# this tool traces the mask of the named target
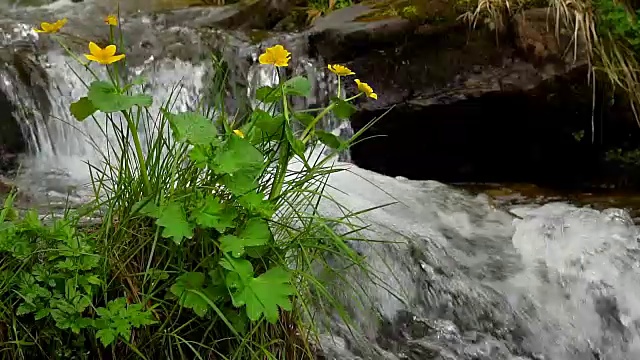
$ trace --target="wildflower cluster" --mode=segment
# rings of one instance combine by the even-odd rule
[[[276,45],[267,49],[264,53],[259,56],[259,63],[267,65],[272,65],[278,67],[287,67],[292,54],[281,45]],[[354,72],[345,66],[337,64],[329,64],[328,69],[340,78],[346,76],[355,75]],[[367,83],[362,82],[358,79],[354,79],[360,93],[377,100],[377,95]]]
[[[94,79],[87,84],[87,93],[69,106],[70,113],[80,122],[91,118],[106,134],[110,126],[117,139],[107,145],[116,155],[105,154],[102,164],[90,164],[95,201],[76,213],[67,211],[64,217],[50,224],[41,221],[34,210],[21,217],[14,212],[10,196],[0,213],[0,293],[6,311],[0,312],[0,341],[8,358],[79,358],[157,359],[161,358],[312,359],[310,344],[302,345],[314,329],[303,314],[313,304],[334,303],[324,285],[313,273],[328,252],[350,266],[364,266],[359,256],[346,245],[347,235],[336,233],[329,224],[343,223],[349,228],[348,213],[336,218],[325,217],[315,211],[329,174],[337,171],[329,165],[330,157],[310,162],[305,153],[319,143],[334,150],[334,155],[350,146],[359,134],[346,141],[316,126],[328,113],[345,120],[356,110],[350,101],[363,94],[376,100],[377,96],[370,86],[356,78],[359,93],[345,100],[335,96],[326,107],[318,109],[292,109],[289,98],[310,96],[310,81],[299,75],[256,90],[256,98],[265,105],[241,119],[222,112],[225,106],[200,104],[199,111],[173,112],[168,100],[158,114],[150,114],[153,98],[136,90],[142,81],[129,81],[114,67],[126,65],[126,54],[118,54],[116,43],[119,19],[111,14],[103,20],[109,28],[110,44],[88,41],[87,64],[64,46],[62,32],[66,19],[41,24],[35,31],[51,34]],[[287,67],[292,54],[280,44],[266,49],[259,59],[261,64],[276,67]],[[356,74],[345,66],[333,64],[328,69],[340,78]],[[92,62],[105,66],[109,77],[101,80],[91,68]],[[157,127],[142,145],[140,124]],[[287,166],[295,156],[304,164],[303,170],[292,173]],[[96,228],[80,225],[86,216],[103,219]],[[108,121],[95,117],[101,112]]]

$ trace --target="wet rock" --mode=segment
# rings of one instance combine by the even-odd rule
[[[46,120],[48,112],[51,108],[47,93],[49,86],[48,78],[36,55],[28,47],[11,46],[0,49],[0,76],[3,81],[0,87],[0,110],[4,115],[0,122],[0,172],[6,173],[16,169],[18,165],[17,155],[26,151],[28,145],[24,133],[24,121],[35,121],[37,117]]]
[[[209,26],[217,26],[224,29],[234,29],[245,30],[256,29],[267,30],[272,29],[275,25],[289,14],[295,5],[295,1],[291,0],[243,0],[235,4],[224,6],[224,19],[220,16],[210,23]]]
[[[586,50],[585,41],[580,38],[574,40],[574,32],[564,26],[559,26],[556,32],[556,18],[551,9],[545,8],[537,8],[524,11],[514,16],[513,24],[515,43],[517,47],[521,50],[521,54],[529,61],[539,65],[552,62],[560,65],[577,66],[586,65],[588,60],[588,54]]]
[[[410,30],[415,27],[410,21],[396,17],[375,21],[357,21],[358,18],[372,11],[371,7],[359,4],[330,12],[327,16],[317,19],[310,31],[310,45],[317,55],[322,57],[331,62],[350,60],[389,46],[393,46],[404,42],[403,39],[408,35]]]
[[[494,31],[480,29],[470,33],[465,25],[457,21],[427,23],[422,25],[399,17],[393,17],[376,21],[362,21],[357,19],[372,10],[367,6],[359,5],[332,12],[327,16],[318,20],[311,30],[310,46],[320,56],[331,62],[345,62],[362,78],[366,79],[377,90],[379,101],[361,104],[363,109],[383,108],[407,101],[415,102],[422,106],[451,103],[493,92],[507,92],[533,89],[543,81],[569,72],[576,67],[584,64],[584,57],[574,61],[572,52],[565,52],[564,44],[555,44],[553,32],[546,30],[547,21],[539,15],[546,9],[535,9],[516,17],[513,36],[518,40],[513,45],[503,39],[498,46]]]
[[[398,104],[386,114],[387,109],[360,111],[351,120],[356,131],[372,119],[385,114],[369,131],[370,136],[381,135],[355,145],[351,151],[353,162],[367,168],[392,176],[404,176],[411,179],[435,179],[448,182],[525,182],[561,188],[578,188],[598,179],[600,150],[591,143],[589,138],[577,140],[575,134],[590,127],[591,106],[587,97],[573,98],[568,82],[582,83],[587,92],[586,76],[579,72],[572,77],[561,81],[564,85],[556,88],[547,82],[529,91],[495,91],[469,99],[459,98],[443,104],[423,99],[414,99]]]

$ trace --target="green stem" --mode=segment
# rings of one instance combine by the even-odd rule
[[[319,121],[321,119],[330,111],[332,110],[335,105],[335,103],[333,103],[328,106],[313,119],[309,124],[305,130],[302,135],[303,143],[305,143],[310,139],[312,130]]]
[[[146,167],[146,162],[143,155],[142,148],[138,133],[137,128],[130,115],[125,111],[121,111],[127,121],[128,126],[132,134],[133,139],[136,152],[138,159],[141,175],[143,178],[145,189],[145,195],[149,195],[151,192],[151,186],[148,175]]]
[[[314,129],[316,124],[330,111],[334,108],[337,103],[333,102],[315,117],[309,124],[305,130],[302,135],[302,142],[306,144],[310,139],[312,134],[312,130]],[[362,93],[358,94],[343,101],[347,102],[359,97]]]
[[[280,195],[286,175],[290,153],[290,146],[289,141],[286,136],[286,127],[289,126],[289,116],[286,96],[283,85],[281,88],[283,103],[283,111],[285,119],[283,126],[283,130],[280,142],[281,146],[279,150],[279,157],[273,184],[269,198],[269,200],[273,200]]]

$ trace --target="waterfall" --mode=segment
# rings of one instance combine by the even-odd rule
[[[81,122],[76,121],[69,112],[69,105],[86,94],[86,85],[92,81],[91,73],[60,51],[50,50],[42,58],[47,81],[43,89],[48,105],[44,107],[34,103],[29,95],[20,95],[24,106],[19,109],[29,108],[33,110],[30,117],[25,113],[14,114],[20,121],[31,152],[22,159],[22,169],[18,178],[19,184],[31,194],[47,194],[47,200],[70,197],[81,203],[90,195],[88,185],[90,181],[88,163],[99,166],[114,138],[109,126],[99,126],[90,118]],[[152,115],[158,114],[160,107],[177,88],[179,93],[174,94],[173,111],[194,110],[211,85],[206,82],[211,76],[212,66],[205,62],[193,63],[176,59],[156,59],[152,56],[138,66],[126,70],[131,77],[143,76],[147,81],[141,90],[153,97],[154,103],[150,111]],[[297,57],[289,75],[307,75],[313,87],[309,98],[294,98],[292,105],[297,109],[326,106],[329,94],[336,94],[337,82],[328,79],[323,61],[310,58],[299,49],[296,41],[288,41]],[[249,53],[253,62],[235,63],[236,70],[245,77],[242,82],[246,83],[246,93],[240,95],[254,100],[255,90],[262,86],[276,84],[277,78],[273,68],[258,64],[257,58],[262,49],[243,44],[226,56],[226,61],[238,61],[238,52]],[[353,132],[348,121],[340,121],[328,116],[320,126],[345,139],[350,138]],[[15,80],[7,79],[4,90],[8,93],[14,93]],[[96,66],[92,68],[103,78],[107,77],[105,68]],[[107,125],[104,114],[97,113],[95,118]],[[341,160],[349,161],[348,151],[341,154]],[[260,106],[253,100],[251,106]],[[34,36],[30,32],[25,36]],[[140,134],[144,143],[144,134]]]
[[[18,177],[19,184],[31,194],[46,194],[50,199],[70,197],[78,201],[85,201],[90,194],[88,186],[90,180],[88,164],[100,165],[105,156],[114,156],[112,152],[107,151],[114,140],[112,128],[107,122],[105,114],[99,113],[95,114],[97,120],[107,126],[100,126],[90,118],[79,123],[70,113],[69,108],[71,103],[86,95],[86,86],[92,79],[90,74],[81,66],[60,52],[52,51],[47,54],[47,62],[44,67],[48,78],[47,98],[50,105],[50,114],[34,111],[31,118],[25,119],[23,113],[15,115],[22,120],[23,131],[31,151],[25,155],[22,164],[23,168]],[[194,109],[201,96],[206,68],[204,64],[193,64],[177,60],[162,59],[158,61],[150,61],[139,67],[128,69],[131,76],[142,76],[149,81],[141,89],[155,99],[150,112],[155,115],[174,90],[172,111],[180,112]],[[153,133],[154,124],[142,124],[140,134],[145,145],[145,133]],[[103,67],[95,67],[98,76],[107,76]]]

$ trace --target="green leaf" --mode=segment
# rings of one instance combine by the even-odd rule
[[[25,303],[20,304],[16,310],[16,315],[21,316],[21,315],[25,315],[33,312],[37,309],[35,305],[30,303],[25,302]]]
[[[42,319],[46,317],[50,314],[51,309],[48,308],[44,308],[39,310],[35,313],[34,319],[35,317],[35,320],[39,320]]]
[[[274,117],[265,111],[258,109],[253,111],[252,116],[252,121],[254,121],[255,127],[263,131],[266,137],[271,138],[278,134],[282,131],[282,127],[285,119],[283,115],[279,115]]]
[[[236,291],[231,293],[231,299],[234,307],[246,306],[247,317],[253,321],[258,321],[263,314],[270,323],[275,324],[278,320],[279,314],[278,307],[290,312],[292,308],[290,296],[295,294],[295,290],[291,284],[290,273],[280,267],[271,268],[265,273],[255,278],[250,275],[246,276],[248,272],[245,262],[252,266],[247,260],[236,260],[237,264],[231,264],[231,260],[225,263],[234,269],[239,269],[241,272],[235,272],[236,276],[232,276],[227,281],[227,285],[235,285]],[[221,261],[221,265],[228,269],[225,265]]]
[[[333,134],[332,133],[320,130],[316,130],[315,133],[319,140],[326,145],[331,148],[335,149],[339,149],[342,145],[342,143],[338,137]]]
[[[242,196],[254,190],[259,186],[258,182],[258,178],[260,174],[260,169],[253,167],[255,168],[248,168],[240,170],[232,174],[227,174],[220,179],[220,183],[228,188],[231,193],[237,196]]]
[[[203,317],[207,313],[210,308],[209,302],[201,296],[204,295],[213,302],[217,301],[220,296],[216,293],[212,287],[205,287],[205,274],[198,272],[187,272],[178,277],[175,284],[171,286],[170,291],[179,298],[179,302],[181,306],[192,309],[198,316]]]
[[[308,113],[302,112],[294,112],[293,117],[305,126],[305,127],[312,123],[315,118],[314,116]]]
[[[116,112],[129,109],[135,106],[147,107],[152,105],[152,97],[145,95],[133,95],[119,94],[110,82],[100,81],[95,81],[90,84],[88,94],[88,98],[95,107],[97,109],[103,112],[108,113]]]
[[[306,97],[310,96],[311,85],[308,79],[304,77],[300,76],[296,76],[284,82],[284,87],[286,95],[294,95]]]
[[[277,86],[276,88],[268,86],[264,86],[256,89],[256,99],[264,103],[272,103],[280,99],[282,94],[279,88]]]
[[[196,112],[185,112],[178,114],[173,114],[166,111],[164,114],[170,123],[175,139],[182,142],[186,142],[193,145],[209,145],[218,143],[218,131],[212,120]]]
[[[93,104],[87,97],[83,97],[70,105],[70,111],[75,118],[79,121],[83,121],[84,120],[93,114],[98,110]]]
[[[208,196],[200,202],[198,207],[191,213],[191,219],[204,228],[214,228],[219,231],[222,232],[229,228],[233,227],[233,222],[238,214],[234,208],[225,206],[217,197]]]
[[[42,224],[39,217],[38,212],[33,209],[29,210],[25,213],[20,227],[26,230],[38,230],[42,228]]]
[[[241,334],[245,334],[247,330],[247,326],[249,325],[248,319],[246,315],[233,308],[225,307],[223,311],[224,316],[229,320],[231,324],[237,332]]]
[[[202,146],[194,146],[189,152],[188,156],[190,160],[194,162],[195,166],[203,170],[206,166],[209,158],[206,148]]]
[[[117,336],[117,331],[111,328],[103,328],[105,329],[98,330],[96,333],[96,337],[100,340],[104,347],[106,347],[111,344],[116,340]]]
[[[232,272],[226,276],[225,281],[228,287],[233,288],[237,288],[241,287],[243,283],[253,278],[254,273],[252,264],[248,260],[242,259],[237,259],[226,257],[220,260],[219,265],[225,269]]]
[[[265,218],[271,218],[274,213],[274,205],[266,198],[264,193],[252,191],[245,194],[241,196],[237,199],[238,203],[241,205],[251,213],[254,214],[259,215]]]
[[[245,226],[237,236],[229,235],[222,236],[220,240],[220,247],[223,252],[230,252],[235,257],[239,257],[243,255],[246,247],[265,245],[271,238],[271,233],[268,225],[265,220],[258,218],[254,218],[248,220]]]
[[[144,215],[150,216],[156,218],[160,217],[160,209],[153,201],[153,200],[148,197],[145,197],[140,200],[134,204],[131,210],[132,213],[139,212]]]
[[[185,237],[191,239],[193,235],[193,227],[187,220],[185,212],[181,204],[175,202],[171,202],[163,206],[160,212],[160,216],[156,221],[156,225],[164,227],[162,234],[163,237],[172,239],[176,244],[180,245],[182,241]]]
[[[220,174],[232,174],[240,170],[250,168],[260,168],[263,164],[264,159],[262,153],[253,146],[248,140],[235,136],[230,136],[223,147],[216,155],[214,159],[214,169]]]
[[[358,110],[355,106],[348,102],[344,100],[334,97],[332,100],[334,106],[332,109],[333,114],[340,119],[348,119]]]

